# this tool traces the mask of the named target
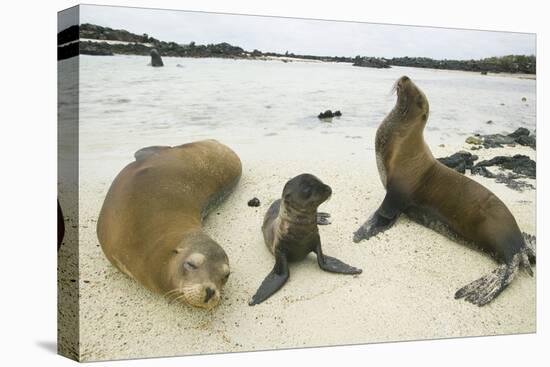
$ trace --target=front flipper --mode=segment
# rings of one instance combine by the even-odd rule
[[[329,256],[323,254],[320,243],[319,243],[315,251],[316,252],[319,266],[323,270],[329,272],[345,274],[358,274],[362,273],[362,270],[349,265],[333,257]]]
[[[367,240],[376,235],[392,227],[399,215],[392,218],[387,218],[381,215],[377,212],[373,213],[369,219],[354,233],[353,242],[357,243],[365,239]]]
[[[455,299],[463,298],[470,303],[480,306],[484,306],[493,300],[511,283],[519,269],[520,265],[522,262],[522,254],[516,254],[509,263],[500,265],[490,273],[471,283],[458,290],[455,294]]]
[[[318,212],[317,215],[317,224],[320,225],[327,225],[331,224],[330,217],[331,216],[329,213],[323,212]]]
[[[264,301],[272,295],[277,291],[285,284],[289,277],[289,272],[287,259],[284,253],[279,252],[276,256],[276,262],[274,267],[272,270],[264,280],[255,294],[249,302],[249,305],[252,306],[260,303]]]
[[[398,218],[402,211],[401,208],[405,207],[405,202],[402,197],[389,189],[381,205],[369,218],[354,234],[353,241],[357,243],[365,239],[369,239],[379,233],[391,228]]]

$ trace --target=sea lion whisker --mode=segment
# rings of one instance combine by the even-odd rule
[[[166,298],[169,303],[173,301],[173,299],[178,297],[178,296],[182,294],[182,292],[178,289],[176,290],[169,291],[171,292],[171,293],[164,296],[164,298]]]
[[[163,294],[163,297],[167,297],[171,295],[170,294],[174,293],[179,292],[179,288],[174,288]]]
[[[181,299],[185,297],[185,296],[186,295],[182,294],[177,297],[173,299],[168,303],[169,305],[175,303],[176,301]]]

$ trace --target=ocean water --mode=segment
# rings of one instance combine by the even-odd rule
[[[330,135],[335,139],[360,136],[377,127],[394,105],[396,97],[390,93],[395,80],[402,75],[410,76],[427,96],[430,103],[430,116],[425,133],[435,142],[462,139],[474,133],[510,132],[521,126],[534,130],[536,126],[536,81],[503,76],[483,76],[478,73],[398,67],[387,69],[362,68],[340,63],[293,62],[221,59],[164,58],[165,67],[159,68],[148,67],[151,58],[138,56],[81,56],[79,89],[80,149],[82,158],[97,158],[104,154],[120,154],[147,145],[168,144],[205,138],[229,136],[241,138],[243,144],[258,144],[260,140],[278,136],[315,136]],[[342,111],[343,117],[322,123],[317,117],[318,113],[328,109]]]

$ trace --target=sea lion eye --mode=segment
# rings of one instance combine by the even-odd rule
[[[307,199],[311,194],[312,192],[312,190],[311,186],[308,186],[304,188],[303,187],[302,192]]]
[[[224,276],[223,281],[226,282],[228,280],[230,273],[228,273]]]
[[[184,267],[188,270],[196,270],[197,268],[197,266],[191,262],[190,261],[186,261],[184,264]]]

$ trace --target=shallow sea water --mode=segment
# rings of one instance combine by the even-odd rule
[[[245,145],[258,143],[258,138],[268,138],[279,135],[303,135],[307,137],[329,134],[335,137],[360,136],[364,129],[375,129],[395,104],[395,96],[390,93],[395,80],[402,75],[410,76],[426,94],[430,102],[430,118],[426,128],[428,137],[435,143],[442,143],[450,139],[462,139],[473,133],[510,132],[521,126],[534,130],[536,121],[536,81],[502,76],[483,76],[478,73],[397,67],[386,69],[361,68],[342,63],[293,62],[221,59],[164,58],[165,68],[148,67],[149,57],[133,56],[80,56],[80,145],[82,159],[97,158],[98,154],[140,148],[139,144],[146,145],[165,144],[164,142],[190,141],[210,137],[225,137],[229,135]],[[342,111],[343,116],[328,122],[320,122],[316,114],[327,109]]]

